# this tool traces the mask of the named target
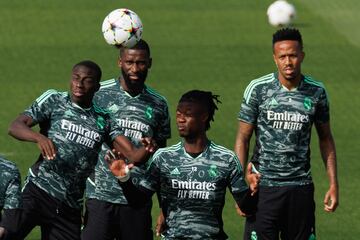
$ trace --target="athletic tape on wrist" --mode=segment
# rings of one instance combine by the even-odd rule
[[[121,182],[125,182],[129,180],[130,176],[130,172],[128,166],[126,166],[125,169],[125,175],[123,176],[116,176],[117,179]]]

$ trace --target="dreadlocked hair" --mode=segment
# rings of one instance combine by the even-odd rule
[[[206,130],[210,129],[210,121],[214,121],[214,116],[215,110],[218,110],[217,104],[222,102],[219,99],[219,95],[213,95],[212,92],[208,91],[194,90],[192,90],[188,92],[184,94],[183,94],[178,103],[183,102],[190,102],[197,103],[204,107],[207,111],[209,116],[207,121],[206,124]]]

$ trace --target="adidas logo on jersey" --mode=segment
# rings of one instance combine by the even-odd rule
[[[180,170],[179,172],[178,168],[173,169],[170,173],[170,175],[179,175],[180,174]]]
[[[278,104],[278,103],[275,98],[271,98],[273,99],[269,102],[269,106],[277,106]]]

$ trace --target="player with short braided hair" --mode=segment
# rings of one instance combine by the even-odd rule
[[[193,90],[182,95],[177,106],[176,115],[177,128],[182,141],[170,147],[162,148],[155,152],[150,162],[144,178],[140,183],[139,189],[134,187],[128,169],[133,165],[127,165],[121,156],[116,156],[121,160],[109,159],[111,171],[119,180],[125,195],[131,203],[136,204],[149,198],[155,192],[159,192],[162,209],[165,219],[165,225],[162,235],[162,239],[200,239],[217,240],[228,239],[223,228],[222,211],[224,206],[226,190],[228,188],[241,209],[250,214],[253,210],[251,203],[256,199],[256,195],[252,195],[255,183],[251,183],[251,191],[244,180],[242,168],[238,159],[234,153],[226,148],[208,139],[206,132],[210,127],[210,122],[214,117],[214,113],[219,102],[218,96],[206,91]],[[247,169],[249,175],[257,175],[250,173],[250,169]]]

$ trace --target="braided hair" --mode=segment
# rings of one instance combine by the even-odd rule
[[[217,104],[222,102],[219,99],[219,95],[213,95],[212,92],[208,91],[195,90],[191,90],[184,94],[182,96],[179,101],[179,103],[182,102],[192,102],[197,103],[204,107],[206,109],[209,116],[208,119],[206,123],[206,130],[210,129],[210,121],[214,121],[214,116],[215,110],[218,110]]]

